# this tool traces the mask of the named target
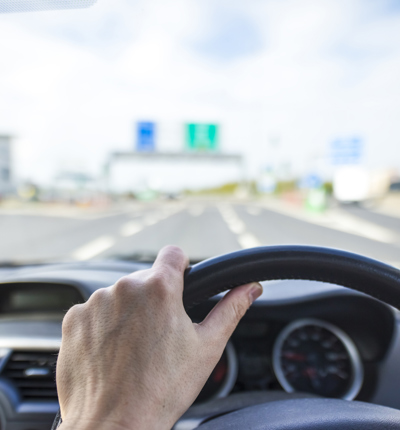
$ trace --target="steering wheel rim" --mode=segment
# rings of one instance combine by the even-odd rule
[[[199,426],[199,430],[241,430],[245,429],[252,430],[383,430],[394,430],[400,428],[400,411],[386,407],[360,402],[356,402],[334,399],[289,399],[248,407],[217,418]]]
[[[354,253],[328,248],[309,246],[288,246],[255,247],[206,260],[188,268],[185,274],[185,285],[182,299],[186,310],[217,294],[244,284],[252,282],[289,279],[312,280],[340,285],[364,293],[396,308],[400,309],[400,270],[375,260]],[[377,405],[333,399],[300,399],[279,401],[263,405],[251,406],[217,418],[199,428],[218,430],[248,428],[254,430],[315,430],[319,429],[330,430],[360,429],[379,430],[400,428],[400,411]]]
[[[310,246],[287,245],[283,246],[265,246],[242,250],[205,260],[188,268],[185,273],[183,300],[186,310],[217,294],[247,283],[272,280],[296,279],[301,280],[312,280],[335,284],[350,288],[366,294],[397,308],[400,309],[400,270],[376,260],[345,251],[329,248]]]

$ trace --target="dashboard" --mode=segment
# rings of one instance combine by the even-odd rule
[[[220,360],[194,404],[176,425],[176,430],[194,428],[201,422],[201,418],[209,415],[214,404],[224,402],[233,404],[245,394],[260,396],[260,401],[269,395],[277,396],[286,394],[362,400],[400,409],[399,374],[400,353],[399,316],[398,312],[374,299],[338,286],[308,281],[275,281],[265,283],[263,295],[252,306],[234,332]],[[96,289],[109,286],[128,273],[148,267],[146,263],[107,262],[75,263],[0,269],[0,429],[39,430],[49,429],[58,407],[54,372],[61,339],[61,324],[64,314],[72,305],[86,301]],[[218,296],[189,310],[189,315],[193,321],[201,321],[214,305]]]

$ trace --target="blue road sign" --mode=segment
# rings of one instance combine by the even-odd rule
[[[347,138],[337,139],[332,142],[330,150],[331,152],[331,160],[334,165],[341,165],[358,164],[361,160],[363,153],[364,145],[362,139],[358,137],[353,137],[351,138]]]
[[[312,189],[316,189],[322,186],[323,182],[322,178],[317,174],[315,173],[311,173],[304,177],[300,182],[300,184],[301,188]]]
[[[141,121],[137,123],[136,132],[137,130],[136,139],[136,150],[139,152],[151,152],[155,151],[155,122],[147,122]]]

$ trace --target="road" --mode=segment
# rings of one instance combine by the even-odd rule
[[[199,260],[212,256],[252,246],[284,244],[311,244],[339,248],[363,254],[400,267],[400,218],[358,208],[332,209],[323,214],[309,214],[301,209],[284,204],[276,200],[260,201],[188,200],[178,201],[142,203],[132,203],[99,210],[75,209],[71,210],[42,208],[38,209],[0,209],[0,261],[62,261],[100,259],[138,255],[153,256],[165,244],[174,244],[182,247],[192,260]]]

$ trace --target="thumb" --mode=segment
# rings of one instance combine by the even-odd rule
[[[251,283],[236,288],[227,293],[213,309],[198,327],[201,336],[205,337],[205,341],[213,339],[221,342],[221,346],[225,346],[236,327],[239,322],[253,302],[262,294],[262,286],[258,283]]]

